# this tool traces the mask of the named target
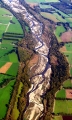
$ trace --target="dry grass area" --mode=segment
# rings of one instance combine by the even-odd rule
[[[71,21],[72,21],[72,18],[67,18]]]
[[[59,20],[57,20],[57,19],[53,14],[44,12],[40,12],[40,14],[44,17],[49,19],[55,22],[59,22]]]
[[[36,64],[37,64],[39,59],[39,55],[34,55],[32,59],[31,59],[29,63],[29,67],[31,67]]]
[[[72,89],[66,89],[66,98],[68,98],[72,99]]]
[[[67,50],[66,51],[66,46],[64,46],[60,48],[59,51],[62,52],[66,52]]]
[[[51,63],[55,65],[58,65],[57,58],[57,57],[53,55],[49,58],[51,59]]]
[[[11,67],[12,63],[11,62],[7,62],[5,65],[0,68],[0,73],[6,73],[9,68]]]
[[[39,4],[35,3],[28,3],[31,8],[35,8],[33,7],[38,5]]]
[[[62,41],[64,42],[68,42],[72,41],[72,31],[68,31],[68,32],[63,33],[61,37]]]

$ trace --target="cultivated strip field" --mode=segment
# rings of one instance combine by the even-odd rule
[[[7,62],[5,65],[0,68],[0,73],[6,73],[9,68],[11,67],[12,63],[11,62]]]

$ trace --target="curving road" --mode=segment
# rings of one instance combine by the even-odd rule
[[[41,97],[40,96],[44,94],[49,85],[51,71],[51,67],[48,62],[48,56],[47,58],[49,51],[49,49],[46,44],[41,38],[42,32],[42,24],[37,21],[34,17],[34,16],[29,13],[28,12],[24,6],[19,3],[19,0],[1,0],[6,4],[16,13],[17,13],[21,14],[24,21],[28,23],[32,32],[32,34],[35,39],[37,43],[35,47],[35,52],[36,50],[39,54],[40,58],[37,66],[38,66],[35,72],[35,77],[34,75],[31,79],[32,86],[29,91],[27,95],[29,99],[29,104],[24,114],[26,115],[29,110],[30,114],[27,117],[28,120],[37,120],[43,110],[43,105],[41,101]],[[33,107],[30,107],[30,104],[33,103]]]

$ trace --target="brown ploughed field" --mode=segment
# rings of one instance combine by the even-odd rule
[[[68,31],[68,32],[63,33],[61,37],[62,41],[65,42],[71,42],[72,40],[72,31]]]
[[[68,98],[72,99],[72,89],[66,89],[66,98]]]
[[[0,73],[6,73],[9,68],[11,67],[12,63],[11,62],[7,62],[5,65],[0,68]]]

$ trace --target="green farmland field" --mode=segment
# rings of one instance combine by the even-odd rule
[[[5,62],[10,62],[8,55],[6,55],[0,58],[0,62],[5,61],[3,62],[7,61]]]
[[[47,2],[58,2],[60,0],[24,0],[28,3],[34,3]]]
[[[15,24],[10,24],[9,28],[8,28],[7,32],[12,32],[15,33],[13,32],[17,33],[21,33],[22,35],[23,32],[21,26],[15,17],[13,17],[12,20]]]
[[[4,61],[0,62],[0,68],[7,63],[5,62],[7,61]]]
[[[72,83],[71,80],[68,80],[64,82],[63,85],[64,88],[71,87],[72,87]]]
[[[57,20],[57,19],[53,14],[44,12],[39,13],[45,18],[49,18],[47,19],[51,20],[55,22],[59,22],[59,20]]]
[[[66,96],[65,91],[66,90],[62,89],[58,91],[56,95],[56,98],[65,98]]]
[[[2,34],[5,32],[7,25],[0,24],[0,38],[2,38]]]
[[[43,9],[47,8],[51,8],[51,5],[46,5],[40,4],[40,8],[45,8]]]
[[[36,3],[45,2],[45,0],[25,0],[26,2],[31,3]]]
[[[2,16],[7,14],[12,16],[12,13],[7,10],[3,8],[0,8],[0,15]]]
[[[72,17],[72,14],[69,14],[70,17]]]
[[[72,65],[72,52],[68,52],[64,53],[67,58],[70,65]]]
[[[69,23],[70,27],[72,27],[72,23]]]
[[[72,100],[55,100],[55,107],[54,112],[55,114],[59,113],[63,113],[72,114]]]
[[[0,119],[3,119],[5,117],[7,110],[6,104],[7,105],[8,105],[10,100],[11,94],[13,90],[13,87],[15,83],[15,80],[13,80],[9,82],[5,87],[1,88],[0,89]]]
[[[69,43],[65,44],[67,51],[71,51],[72,53],[72,43]]]
[[[7,44],[12,45],[13,43],[17,43],[19,41],[11,40],[2,40],[2,44]]]
[[[6,49],[4,50],[9,50],[9,51],[13,49],[14,45],[7,43],[9,44],[1,44],[1,49],[3,50]]]
[[[72,77],[72,43],[65,43],[66,50],[67,51],[63,52],[67,59],[69,63],[70,67],[70,74]]]
[[[13,63],[6,73],[9,75],[16,76],[17,74],[19,63]]]
[[[10,21],[11,17],[5,17],[7,16],[4,17],[0,16],[0,23],[4,24],[8,24]]]
[[[12,114],[12,118],[15,120],[17,120],[19,116],[19,111],[17,107],[19,97],[20,97],[22,86],[23,88],[23,83],[21,81],[18,89],[18,93],[17,94],[15,103]]]
[[[10,60],[10,62],[17,63],[18,62],[18,58],[16,53],[14,52],[12,52],[12,53],[8,55]]]
[[[1,85],[8,80],[12,79],[12,76],[7,75],[3,74],[0,74],[0,85]]]
[[[61,38],[60,37],[62,33],[66,31],[66,29],[62,26],[57,26],[55,31],[55,35],[57,38],[59,42],[61,42]]]
[[[54,16],[61,22],[66,22],[66,20],[61,17],[61,16],[56,13],[54,13]]]

